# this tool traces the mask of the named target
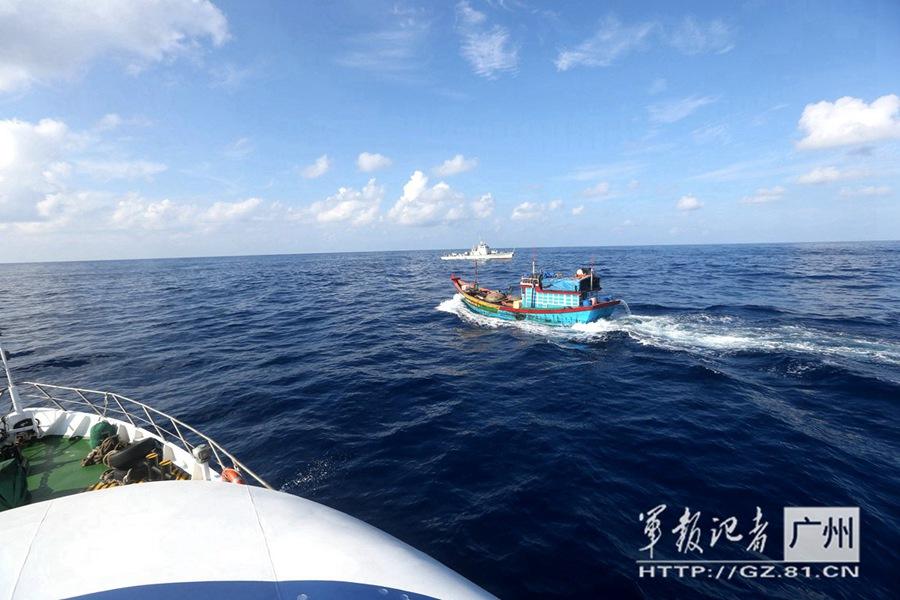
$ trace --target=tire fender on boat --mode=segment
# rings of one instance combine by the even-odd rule
[[[143,458],[158,446],[158,442],[155,438],[149,437],[135,442],[122,450],[115,452],[109,454],[104,461],[110,468],[127,470]]]

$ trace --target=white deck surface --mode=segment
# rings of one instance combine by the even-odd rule
[[[464,599],[492,597],[459,575],[402,542],[354,518],[302,498],[257,487],[216,482],[172,481],[132,485],[85,493],[0,512],[0,599],[62,598],[145,585],[193,582],[282,582],[331,581],[367,584],[440,598]]]

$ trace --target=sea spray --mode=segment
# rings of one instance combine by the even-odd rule
[[[588,342],[605,342],[614,334],[623,334],[638,344],[674,351],[680,351],[698,354],[716,354],[742,352],[792,352],[822,356],[848,357],[882,363],[900,365],[900,343],[834,334],[809,327],[793,325],[765,326],[745,322],[733,316],[712,314],[703,312],[653,316],[633,314],[627,306],[628,314],[622,317],[568,326],[553,326],[529,322],[500,320],[476,314],[466,308],[459,294],[435,307],[440,311],[455,314],[466,321],[489,328],[511,327],[551,339]]]

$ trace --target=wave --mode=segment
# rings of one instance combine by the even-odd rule
[[[441,303],[435,308],[442,312],[453,314],[465,320],[486,328],[512,328],[548,337],[557,336],[570,329],[565,327],[556,327],[528,321],[514,321],[488,317],[473,312],[466,307],[460,294],[456,294],[451,298]]]
[[[312,460],[308,465],[286,481],[278,490],[291,493],[310,494],[323,485],[332,475],[335,468],[331,461],[322,458]]]
[[[579,341],[605,341],[621,334],[640,344],[668,350],[694,353],[791,352],[900,365],[900,344],[892,341],[839,334],[800,325],[783,325],[763,326],[750,324],[738,317],[719,313],[693,312],[670,315],[648,315],[616,313],[612,319],[604,319],[591,323],[562,327],[496,319],[475,314],[467,309],[458,294],[435,307],[440,311],[455,314],[464,319],[485,327],[513,327],[551,337],[562,337]]]
[[[576,330],[591,335],[603,335],[613,331],[622,331],[639,343],[674,350],[704,350],[724,352],[752,351],[763,352],[793,352],[847,358],[867,359],[890,364],[900,364],[900,345],[889,341],[842,335],[797,325],[756,326],[745,324],[735,317],[725,316],[712,316],[701,313],[675,317],[634,315],[626,318],[572,326]]]

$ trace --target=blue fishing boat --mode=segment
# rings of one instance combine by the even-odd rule
[[[533,321],[556,325],[572,325],[578,323],[587,323],[610,317],[622,301],[603,294],[599,278],[592,268],[580,268],[571,276],[538,272],[532,264],[532,273],[523,275],[520,281],[521,296],[516,296],[497,290],[481,288],[476,281],[471,283],[451,274],[451,281],[468,309],[483,316],[518,321]]]

